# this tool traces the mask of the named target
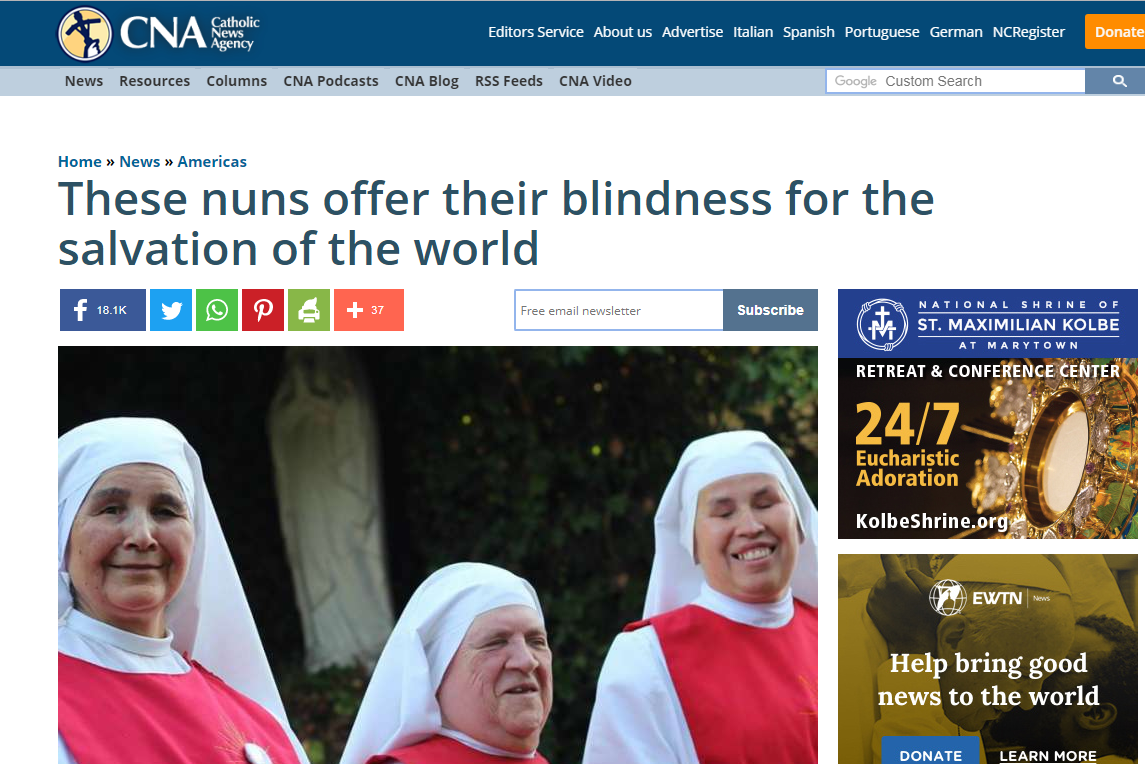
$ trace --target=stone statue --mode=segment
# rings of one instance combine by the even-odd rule
[[[286,350],[284,375],[271,405],[268,425],[282,527],[298,606],[302,619],[307,669],[313,671],[332,665],[374,664],[393,626],[394,618],[385,565],[380,440],[370,389],[363,369],[349,348],[293,347]]]

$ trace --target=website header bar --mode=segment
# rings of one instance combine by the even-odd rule
[[[851,2],[702,2],[695,0],[658,4],[631,1],[522,3],[498,1],[388,2],[144,2],[115,0],[96,4],[21,1],[5,3],[5,21],[23,32],[0,47],[0,66],[165,66],[526,66],[1113,66],[1145,63],[1137,19],[1145,17],[1145,2],[948,2],[908,3],[883,0]]]

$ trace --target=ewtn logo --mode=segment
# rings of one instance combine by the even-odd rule
[[[905,307],[900,303],[884,297],[864,303],[856,319],[856,328],[861,339],[869,348],[890,352],[904,340],[908,332],[908,319]]]
[[[1023,605],[1023,593],[1016,591],[986,591],[974,590],[968,595],[965,587],[957,581],[946,579],[933,584],[929,594],[929,601],[932,608],[941,615],[954,615],[962,612],[968,601],[974,605]]]
[[[113,35],[112,25],[108,17],[100,11],[92,7],[80,7],[68,12],[61,21],[58,28],[58,41],[63,51],[72,59],[85,62],[93,61],[104,55],[110,47]]]
[[[942,616],[953,615],[960,613],[966,605],[967,597],[965,588],[957,581],[947,579],[935,583],[930,590],[929,599],[931,607]]]

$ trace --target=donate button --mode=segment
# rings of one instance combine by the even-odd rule
[[[906,764],[910,762],[961,762],[965,764],[977,764],[979,760],[979,751],[980,739],[976,736],[891,736],[882,736],[882,753],[881,764]]]
[[[1085,48],[1090,49],[1145,49],[1145,14],[1086,14],[1085,19]]]

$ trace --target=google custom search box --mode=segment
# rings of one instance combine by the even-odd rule
[[[816,331],[818,326],[818,291],[813,289],[735,289],[731,290],[679,289],[622,290],[518,289],[514,291],[514,329],[518,331]]]
[[[826,92],[830,94],[852,93],[867,94],[1071,94],[1085,92],[1085,69],[826,69]]]

